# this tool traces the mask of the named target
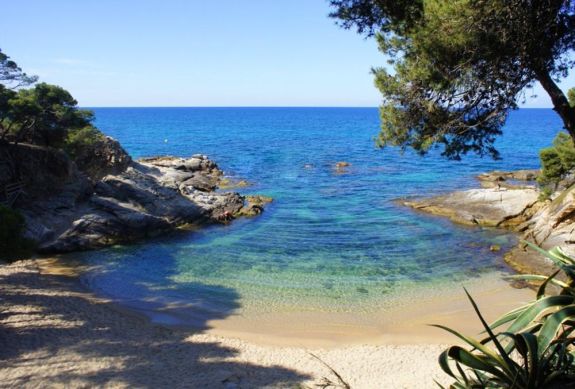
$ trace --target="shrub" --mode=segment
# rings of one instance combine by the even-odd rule
[[[553,190],[550,188],[546,186],[542,187],[538,197],[539,202],[540,201],[545,201],[549,200],[552,194],[553,194]]]
[[[538,178],[538,183],[544,187],[554,189],[561,180],[571,171],[575,168],[575,146],[570,136],[564,132],[560,132],[553,141],[553,146],[540,150],[540,157],[542,168],[541,174]]]
[[[96,128],[90,125],[79,129],[71,130],[70,129],[65,140],[64,148],[70,156],[75,157],[79,155],[82,151],[91,146],[95,144],[99,141],[104,139],[104,135]]]
[[[15,143],[24,142],[61,148],[70,130],[74,131],[90,126],[93,119],[93,113],[88,110],[82,110],[77,107],[77,102],[68,91],[58,86],[41,83],[29,89],[20,89],[15,91],[5,87],[0,87],[0,139],[9,140]]]
[[[30,255],[33,248],[32,242],[22,237],[25,227],[25,221],[22,215],[17,211],[7,207],[0,205],[0,260],[9,260],[20,259]]]

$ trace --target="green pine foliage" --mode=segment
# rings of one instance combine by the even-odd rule
[[[16,91],[5,87],[0,87],[0,138],[16,143],[24,142],[60,148],[64,146],[69,132],[78,131],[90,126],[93,118],[92,111],[82,110],[77,107],[77,101],[64,89],[58,86],[41,83],[29,88]]]
[[[424,154],[437,146],[447,158],[459,159],[468,152],[498,158],[494,140],[500,135],[510,110],[516,109],[525,96],[525,92],[538,81],[550,96],[567,132],[575,138],[575,107],[570,106],[567,97],[555,82],[565,77],[575,64],[575,11],[575,0],[562,1],[486,0],[329,0],[334,10],[331,14],[343,28],[356,28],[359,33],[376,37],[380,50],[390,66],[374,68],[375,84],[382,94],[381,117],[381,129],[377,142],[379,146],[395,146]],[[575,91],[569,95],[575,100]]]
[[[95,145],[99,141],[104,140],[104,135],[96,128],[90,125],[77,129],[69,130],[67,136],[65,140],[64,150],[73,158],[74,158],[81,154],[82,150],[89,147]]]
[[[575,146],[573,141],[568,134],[561,132],[556,137],[553,142],[553,146],[540,150],[540,157],[542,168],[542,172],[538,179],[539,184],[546,187],[555,187],[563,177],[569,172],[575,168]]]
[[[573,139],[567,133],[561,132],[554,139],[551,147],[540,150],[540,157],[542,169],[541,174],[538,178],[538,183],[542,186],[543,191],[550,194],[556,188],[558,184],[567,174],[575,169],[575,145]],[[575,106],[575,88],[571,88],[568,92],[569,99],[571,106]]]
[[[0,50],[0,142],[18,143],[24,142],[63,149],[73,158],[81,153],[82,149],[93,145],[98,141],[104,139],[104,135],[92,125],[93,113],[88,110],[79,109],[76,101],[69,92],[59,86],[42,83],[34,84],[38,78],[28,76]]]

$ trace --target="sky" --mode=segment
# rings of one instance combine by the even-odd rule
[[[374,86],[370,69],[385,65],[385,58],[378,50],[374,41],[340,28],[327,16],[330,10],[327,0],[137,0],[17,0],[0,0],[2,16],[0,27],[0,48],[30,74],[37,74],[42,81],[63,86],[85,107],[142,106],[378,106],[382,98]],[[529,99],[526,107],[551,107],[550,99],[539,86],[533,91],[538,97]],[[575,85],[575,78],[573,74],[560,85],[565,89]]]

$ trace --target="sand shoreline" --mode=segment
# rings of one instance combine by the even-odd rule
[[[239,304],[238,311],[225,314],[215,318],[200,316],[199,324],[191,317],[199,313],[171,308],[155,312],[149,307],[136,304],[125,306],[106,299],[122,313],[139,317],[153,325],[186,331],[200,330],[211,335],[237,338],[264,346],[338,348],[363,344],[446,344],[454,341],[453,335],[428,325],[441,324],[454,327],[468,334],[475,334],[483,330],[464,292],[465,287],[477,302],[483,314],[490,321],[535,297],[529,289],[515,289],[503,277],[508,273],[493,271],[455,284],[456,290],[435,285],[435,289],[420,288],[386,297],[387,304],[382,300],[382,306],[378,310],[365,312],[360,310],[341,312],[314,310],[279,311],[274,309],[269,312],[262,312],[245,309]],[[90,294],[95,293],[80,280],[85,267],[82,263],[53,257],[36,260],[41,274],[66,277],[79,288]],[[181,325],[178,319],[190,323]]]
[[[445,322],[459,329],[473,328],[475,321],[452,322],[460,314],[464,300],[446,300],[443,312],[431,305],[413,307],[420,316],[409,323],[401,318],[361,337],[349,340],[338,338],[314,340],[321,328],[309,332],[309,339],[300,339],[302,332],[296,328],[292,336],[275,337],[272,330],[267,337],[249,330],[253,322],[240,323],[232,320],[206,323],[204,328],[198,330],[169,328],[152,324],[143,316],[130,312],[88,292],[72,276],[42,271],[38,261],[28,260],[0,266],[0,285],[3,291],[0,302],[1,344],[0,387],[91,387],[95,386],[118,387],[212,387],[217,388],[312,387],[326,378],[337,381],[329,369],[309,354],[315,354],[335,369],[355,388],[392,387],[435,387],[433,381],[450,382],[435,362],[443,348],[442,343],[453,343],[453,338],[426,334],[421,332],[428,321]],[[510,297],[502,294],[515,291],[507,286],[507,291],[495,288],[477,296],[484,309],[491,310],[490,305]],[[281,317],[267,323],[277,332],[281,327],[306,327],[305,321],[286,324],[286,319]],[[513,294],[518,301],[527,296],[528,290]],[[404,311],[405,318],[414,312]],[[347,326],[343,332],[355,331]]]

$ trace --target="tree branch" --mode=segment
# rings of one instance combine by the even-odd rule
[[[544,70],[536,70],[535,73],[537,79],[551,98],[554,107],[553,109],[558,113],[562,120],[565,128],[573,139],[575,139],[575,108],[570,106],[568,99],[562,91],[551,77],[548,71]]]

